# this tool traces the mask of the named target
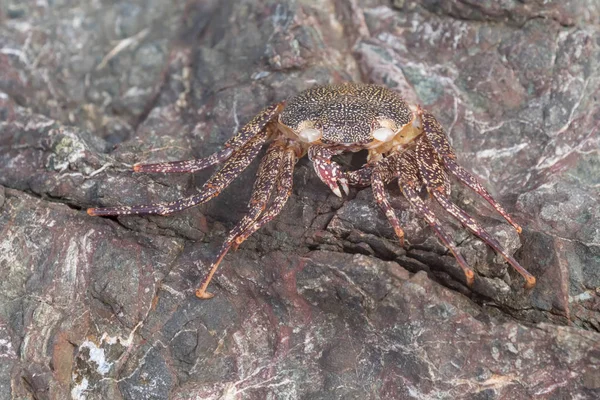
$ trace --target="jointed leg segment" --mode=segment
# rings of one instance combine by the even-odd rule
[[[280,213],[292,193],[293,181],[293,173],[297,158],[295,153],[292,149],[288,149],[285,154],[283,162],[282,168],[277,178],[276,194],[272,200],[268,209],[263,212],[263,213],[257,221],[236,238],[236,242],[233,248],[236,248],[251,235],[269,222]]]
[[[397,217],[389,202],[384,184],[396,177],[402,192],[418,214],[422,216],[434,230],[436,234],[446,247],[452,252],[465,275],[468,286],[474,282],[474,273],[460,254],[450,238],[443,230],[440,222],[432,211],[426,205],[419,193],[423,185],[444,209],[458,220],[468,229],[504,257],[511,266],[525,278],[525,288],[532,288],[535,284],[535,278],[527,271],[479,224],[469,215],[449,200],[450,186],[446,170],[452,173],[487,200],[520,232],[520,228],[473,177],[454,162],[454,153],[441,127],[431,115],[422,110],[424,135],[417,140],[414,150],[407,150],[402,153],[395,153],[383,159],[372,167],[371,182],[375,199],[382,209],[402,242],[404,236]]]
[[[265,208],[269,200],[273,188],[276,182],[276,178],[280,169],[283,153],[281,145],[273,143],[269,148],[265,156],[260,165],[257,177],[250,200],[248,204],[248,212],[229,233],[221,248],[219,253],[212,265],[202,285],[203,289],[197,289],[196,296],[203,298],[209,298],[213,295],[205,291],[212,277],[216,271],[221,260],[235,242],[236,237],[243,233],[258,218]]]
[[[399,240],[402,247],[404,246],[404,232],[401,227],[400,222],[396,214],[389,201],[387,193],[384,186],[396,176],[392,173],[391,163],[396,160],[391,157],[381,160],[373,169],[371,177],[371,184],[374,198],[386,216],[393,228]]]
[[[419,113],[422,119],[424,132],[427,140],[435,150],[448,171],[458,178],[462,182],[484,198],[521,234],[522,228],[518,225],[504,209],[476,179],[462,167],[456,163],[456,157],[452,148],[441,126],[432,114],[420,108]]]
[[[418,166],[419,176],[425,184],[428,191],[446,211],[457,219],[468,229],[496,251],[523,276],[526,282],[525,287],[531,288],[535,285],[536,279],[527,271],[509,254],[503,248],[488,232],[469,215],[449,200],[450,187],[448,179],[443,167],[442,162],[450,172],[457,176],[460,180],[485,198],[520,232],[521,228],[512,220],[504,210],[472,176],[454,162],[454,153],[440,125],[431,114],[421,111],[425,136],[418,140],[415,151],[417,157],[413,157],[411,153],[407,152],[404,158],[404,168],[410,168],[411,164]]]
[[[295,152],[291,149],[285,149],[278,145],[272,145],[267,156],[272,152],[273,162],[267,159],[261,164],[258,181],[255,185],[253,194],[249,204],[250,214],[242,219],[230,232],[217,257],[211,265],[209,271],[196,291],[196,297],[207,299],[214,296],[206,290],[220,263],[225,255],[232,246],[236,249],[244,240],[279,214],[291,194],[293,177],[293,171],[296,160]],[[269,197],[265,195],[266,191],[271,192],[275,179],[277,186],[275,196],[269,208],[265,210]],[[275,157],[279,163],[276,169],[268,169],[273,166]],[[272,174],[274,170],[276,177]]]
[[[89,215],[98,216],[131,215],[143,215],[152,214],[165,215],[191,207],[205,202],[215,197],[235,179],[252,161],[256,157],[262,146],[267,138],[267,133],[263,131],[256,135],[244,146],[237,150],[233,154],[225,163],[222,168],[215,172],[209,180],[203,185],[199,194],[168,203],[161,203],[145,205],[126,206],[99,208],[91,208],[87,210]]]
[[[112,215],[153,214],[165,215],[206,202],[217,195],[225,188],[252,162],[271,133],[271,129],[268,125],[281,111],[284,103],[278,103],[265,109],[241,129],[238,134],[226,142],[223,149],[203,159],[153,164],[134,165],[134,172],[194,172],[224,161],[224,165],[203,185],[199,194],[169,203],[88,209],[88,214],[102,216]],[[223,257],[232,246],[236,247],[254,232],[273,218],[281,211],[291,192],[293,171],[296,160],[295,149],[287,148],[284,143],[275,141],[269,148],[259,168],[258,175],[249,204],[249,213],[231,230],[216,259],[212,264],[210,270],[196,294],[200,299],[213,297],[206,290]],[[272,202],[272,207],[265,212],[272,190],[277,185],[277,192]]]
[[[371,178],[373,170],[371,165],[366,165],[361,168],[357,170],[352,171],[348,171],[344,173],[347,180],[349,186],[356,187],[368,187],[371,183]]]
[[[254,137],[264,130],[269,122],[271,122],[279,113],[283,107],[283,103],[278,103],[270,106],[264,109],[240,130],[237,134],[227,141],[221,150],[203,159],[198,159],[151,164],[136,164],[133,168],[135,172],[183,173],[190,173],[199,171],[226,160],[238,149],[244,146]]]
[[[474,273],[460,253],[450,238],[444,231],[440,222],[435,215],[426,205],[420,196],[418,190],[421,186],[421,182],[418,175],[418,166],[413,154],[407,151],[398,160],[398,181],[401,191],[414,208],[416,212],[422,216],[434,230],[435,233],[445,246],[452,252],[463,272],[466,278],[467,285],[471,286],[474,281]]]
[[[511,255],[507,253],[497,241],[480,225],[468,214],[453,203],[448,198],[438,191],[432,191],[432,194],[444,209],[458,220],[468,229],[491,247],[507,261],[519,274],[523,276],[526,282],[525,288],[529,289],[534,287],[536,283],[535,277],[522,267]]]
[[[233,154],[234,150],[233,148],[225,148],[205,158],[201,159],[150,164],[137,164],[133,166],[134,172],[146,172],[169,173],[191,173],[199,171],[226,160]]]

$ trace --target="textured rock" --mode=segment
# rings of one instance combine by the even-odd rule
[[[132,0],[121,2],[4,2],[0,9],[0,398],[185,399],[542,398],[597,398],[600,394],[600,181],[599,30],[600,10],[595,1],[365,1],[356,0],[224,2],[209,1],[169,2]],[[524,227],[521,237],[469,190],[454,185],[453,199],[476,218],[539,279],[533,291],[522,290],[522,279],[484,244],[445,218],[463,255],[478,273],[473,289],[465,288],[460,268],[394,188],[390,189],[410,246],[401,248],[368,190],[353,190],[348,199],[338,199],[320,183],[306,159],[297,163],[294,192],[283,213],[227,257],[211,289],[217,296],[208,302],[195,299],[193,291],[227,231],[244,214],[257,165],[252,166],[215,201],[168,217],[91,218],[82,210],[90,206],[168,201],[195,191],[211,171],[190,175],[132,174],[132,163],[200,157],[211,153],[266,104],[284,99],[314,84],[358,80],[385,84],[432,111],[447,129],[462,165],[477,174]],[[341,162],[360,166],[360,156],[346,156]]]

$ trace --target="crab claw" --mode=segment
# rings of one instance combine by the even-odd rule
[[[339,165],[331,160],[323,159],[312,160],[315,171],[319,177],[333,192],[337,197],[343,197],[340,189],[340,186],[347,196],[349,192],[348,182]]]

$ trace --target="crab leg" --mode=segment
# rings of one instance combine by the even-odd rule
[[[196,296],[203,299],[208,299],[214,296],[206,290],[221,261],[232,245],[235,249],[246,239],[253,233],[270,221],[281,212],[287,200],[291,194],[293,178],[293,171],[296,161],[296,157],[293,150],[287,149],[283,152],[277,153],[280,164],[279,168],[274,170],[277,172],[277,189],[276,194],[269,208],[261,214],[259,220],[256,214],[253,219],[245,218],[230,232],[217,257],[211,265],[209,272],[203,280],[200,286],[196,291]],[[271,191],[273,178],[265,162],[261,167],[261,173],[263,170],[262,166],[264,165],[265,174],[262,179],[259,174],[259,181],[264,180],[260,184],[257,182],[251,199],[249,205],[251,209],[256,209],[261,211],[265,209],[268,198],[265,194],[266,190]],[[281,150],[281,147],[277,146],[277,150]]]
[[[317,145],[309,146],[308,153],[308,158],[312,161],[315,171],[319,177],[338,197],[343,197],[339,187],[340,185],[345,193],[349,194],[348,181],[341,168],[336,162],[331,161],[331,158],[336,155],[341,153],[342,151],[324,147]]]
[[[297,161],[297,157],[293,150],[286,150],[286,152],[282,168],[278,176],[277,185],[277,192],[271,203],[270,207],[263,213],[258,221],[257,221],[244,232],[236,238],[234,248],[236,248],[251,235],[269,222],[281,212],[292,192],[293,180],[293,174],[294,166]]]
[[[366,165],[361,168],[357,170],[351,171],[347,171],[344,173],[347,180],[349,186],[358,187],[366,187],[371,185],[371,178],[373,170],[371,165]]]
[[[378,163],[372,172],[371,183],[373,194],[376,201],[385,214],[394,229],[395,233],[399,239],[401,247],[404,247],[404,232],[401,227],[400,222],[396,214],[389,201],[387,193],[384,186],[386,182],[388,182],[394,178],[394,176],[390,168],[390,163],[391,159],[387,158]]]
[[[440,222],[435,215],[426,205],[419,195],[418,188],[419,190],[420,182],[418,175],[416,161],[411,153],[405,152],[398,161],[398,170],[399,176],[398,183],[402,192],[418,214],[422,215],[429,225],[433,228],[435,233],[445,246],[452,252],[463,272],[466,278],[467,285],[470,286],[474,283],[474,273],[453,243],[443,230]]]
[[[262,131],[251,138],[246,145],[237,150],[233,154],[221,168],[211,176],[207,182],[203,185],[199,194],[168,203],[159,203],[146,205],[126,206],[99,208],[88,208],[87,213],[93,216],[104,216],[125,215],[142,214],[140,215],[153,214],[166,215],[178,211],[203,203],[215,197],[235,179],[253,160],[257,155],[261,148],[267,138],[267,131]]]
[[[207,157],[201,159],[197,159],[149,164],[137,164],[133,166],[134,172],[148,172],[171,173],[191,173],[202,170],[208,167],[226,160],[233,154],[234,149],[230,148],[225,148],[215,153],[214,153]]]
[[[432,194],[444,209],[452,215],[464,225],[468,229],[491,247],[507,261],[526,281],[525,286],[526,289],[530,289],[534,287],[536,283],[536,278],[520,265],[512,256],[508,254],[496,240],[480,225],[468,214],[453,203],[445,196],[441,192],[434,190]]]
[[[234,239],[248,229],[259,217],[264,211],[271,196],[272,191],[276,184],[283,159],[285,153],[280,143],[272,143],[261,163],[253,189],[252,195],[248,205],[249,212],[230,232],[226,241],[233,243]]]
[[[280,144],[272,143],[265,156],[261,162],[250,200],[248,204],[248,212],[229,233],[220,250],[216,259],[211,265],[208,281],[214,274],[224,256],[235,242],[236,237],[242,233],[256,221],[265,208],[271,195],[272,190],[275,185],[277,175],[280,169],[283,153]],[[205,291],[197,290],[196,296],[206,299],[211,298],[213,295]],[[209,284],[205,279],[206,286]]]
[[[433,190],[440,191],[448,195],[450,194],[450,183],[446,172],[441,164],[438,156],[435,151],[426,139],[422,137],[418,138],[414,152],[419,174],[426,186],[428,190]]]
[[[133,168],[135,172],[185,173],[189,173],[198,171],[226,160],[238,149],[245,145],[251,139],[264,130],[267,124],[277,116],[283,107],[283,102],[269,106],[263,110],[249,122],[234,136],[224,144],[224,148],[203,159],[198,159],[150,164],[136,164]]]
[[[435,118],[427,111],[419,109],[419,113],[423,123],[423,129],[428,140],[431,145],[444,164],[447,170],[455,176],[462,182],[476,192],[485,199],[516,229],[518,233],[522,233],[522,229],[504,209],[478,181],[472,175],[455,162],[456,156],[441,126]]]
[[[449,183],[442,166],[434,150],[427,141],[421,140],[417,143],[416,152],[416,156],[420,174],[426,185],[428,191],[438,202],[444,209],[462,223],[465,227],[495,250],[499,254],[525,278],[526,282],[525,287],[529,289],[535,286],[536,279],[527,271],[510,255],[501,246],[489,233],[468,214],[453,203],[447,196],[449,193]]]

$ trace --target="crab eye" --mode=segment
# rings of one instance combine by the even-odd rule
[[[313,128],[306,128],[301,130],[298,134],[299,138],[305,142],[310,143],[314,142],[321,138],[322,134],[320,130]]]
[[[386,142],[391,140],[395,135],[395,133],[392,129],[384,127],[383,127],[376,129],[372,134],[372,136],[377,140],[382,142]]]

